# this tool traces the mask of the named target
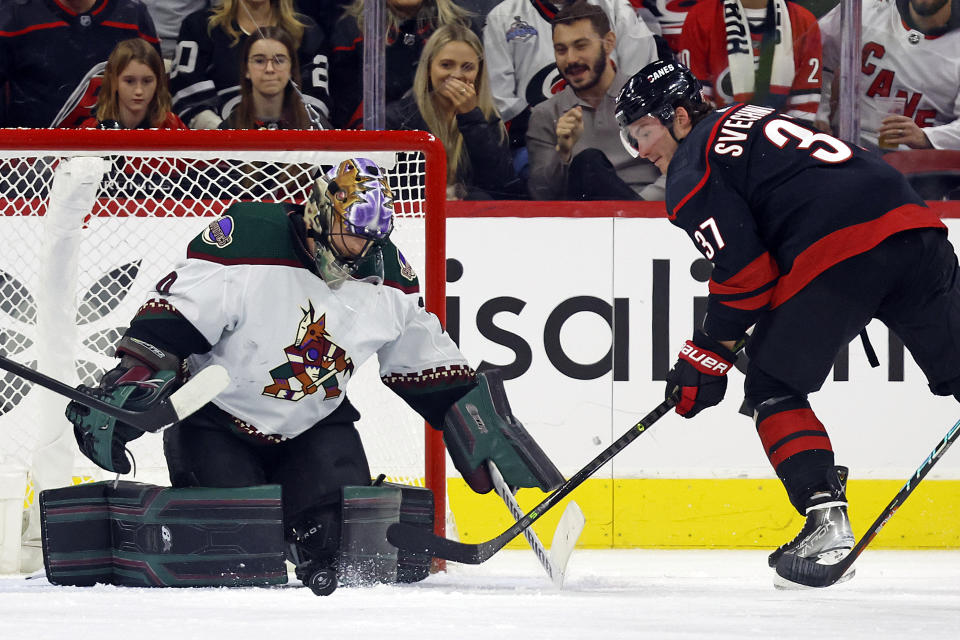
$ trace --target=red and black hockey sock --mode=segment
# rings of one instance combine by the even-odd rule
[[[828,470],[834,466],[834,455],[829,435],[804,398],[790,397],[758,404],[756,411],[757,431],[768,459],[783,483],[792,504],[803,515],[809,498],[817,490],[829,490],[825,480]]]

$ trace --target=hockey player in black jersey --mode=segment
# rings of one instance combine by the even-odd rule
[[[839,351],[876,317],[903,341],[926,376],[933,394],[960,396],[960,271],[944,225],[893,167],[859,147],[811,129],[768,108],[740,103],[716,112],[703,101],[697,79],[679,62],[658,61],[642,69],[625,84],[618,98],[617,115],[625,145],[635,153],[654,162],[667,177],[666,208],[670,222],[685,230],[713,267],[704,324],[683,347],[667,378],[666,394],[677,396],[676,411],[688,419],[721,401],[726,390],[726,375],[737,359],[733,345],[753,326],[749,342],[744,406],[752,414],[762,444],[794,507],[807,519],[801,533],[769,556],[772,567],[786,551],[829,565],[840,560],[855,543],[848,518],[845,491],[847,468],[836,465],[829,434],[812,409],[807,396],[821,387]]]

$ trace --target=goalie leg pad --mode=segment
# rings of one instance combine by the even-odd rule
[[[395,522],[405,522],[433,530],[433,494],[429,489],[388,483],[374,486],[343,486],[340,505],[318,505],[301,516],[294,525],[289,557],[296,566],[297,577],[306,584],[315,572],[333,567],[337,572],[339,583],[346,586],[367,586],[379,583],[414,582],[424,579],[429,573],[432,558],[423,554],[397,549],[386,540],[386,529]]]
[[[396,582],[398,563],[398,549],[386,541],[386,528],[399,520],[402,496],[399,487],[379,486],[352,486],[343,488],[343,513],[341,550],[339,575],[342,584],[352,586],[366,586],[374,584]]]
[[[515,487],[538,487],[545,492],[551,491],[564,482],[563,476],[511,411],[499,369],[477,373],[478,385],[456,402],[444,416],[443,438],[454,464],[475,492],[488,493],[493,486],[486,468],[486,461],[491,460],[496,464],[508,485]]]
[[[48,580],[54,585],[89,586],[99,583],[127,586],[244,586],[286,583],[280,486],[268,485],[236,489],[185,488],[175,489],[128,481],[94,483],[43,491],[40,496],[41,528],[44,564]]]
[[[405,522],[433,531],[434,521],[434,503],[432,490],[426,488],[388,483],[375,487],[345,487],[343,504],[344,516],[343,527],[342,572],[345,584],[369,584],[377,582],[391,582],[413,583],[424,579],[429,575],[432,558],[427,555],[396,548],[386,541],[386,528],[395,522]]]

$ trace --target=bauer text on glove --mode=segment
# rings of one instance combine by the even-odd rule
[[[728,348],[702,331],[697,330],[692,340],[688,340],[681,350],[676,363],[666,376],[666,384],[665,397],[676,396],[676,412],[687,418],[692,418],[704,409],[719,404],[725,395],[728,374],[737,358],[736,354]]]

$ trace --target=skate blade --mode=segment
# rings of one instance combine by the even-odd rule
[[[775,588],[779,590],[805,590],[818,589],[823,587],[814,587],[794,582],[781,576],[775,572],[773,583]],[[836,564],[849,554],[850,549],[839,549],[825,552],[819,555],[817,559],[819,564],[830,565]],[[854,577],[856,569],[852,565],[834,584],[839,584],[847,581]]]
[[[797,583],[789,580],[775,573],[774,575],[773,586],[778,590],[812,590],[821,589],[824,587],[814,587]],[[848,571],[841,576],[833,585],[839,584],[847,581],[854,577],[856,570],[852,567]]]

